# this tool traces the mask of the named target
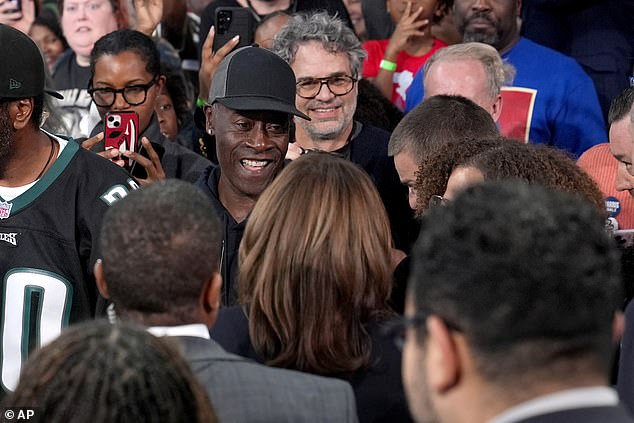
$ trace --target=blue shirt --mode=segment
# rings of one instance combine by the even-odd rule
[[[514,47],[502,57],[516,68],[517,74],[512,87],[505,88],[502,95],[505,100],[499,122],[503,134],[533,142],[556,146],[578,156],[593,145],[608,141],[607,134],[594,84],[578,63],[571,58],[521,37]],[[424,94],[422,68],[416,75],[407,93],[406,112],[411,110],[422,101]],[[508,123],[508,115],[514,115],[515,119],[521,114],[523,123],[528,130],[525,136],[519,136],[521,129]]]

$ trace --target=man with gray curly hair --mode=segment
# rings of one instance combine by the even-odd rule
[[[334,151],[346,146],[354,125],[353,118],[356,107],[358,90],[357,83],[365,54],[356,35],[340,20],[321,12],[313,14],[301,14],[293,17],[289,22],[276,36],[273,45],[273,51],[290,64],[297,78],[297,88],[296,107],[312,119],[305,122],[296,121],[297,125],[296,139],[301,148]]]
[[[417,232],[413,217],[408,207],[406,190],[400,183],[392,158],[388,157],[387,150],[390,134],[382,129],[362,124],[353,119],[357,104],[358,84],[363,60],[366,54],[354,32],[341,20],[322,12],[308,14],[299,14],[292,17],[288,23],[275,37],[272,50],[290,64],[295,74],[297,83],[296,108],[312,119],[308,120],[296,119],[295,144],[289,146],[289,159],[292,153],[301,154],[309,150],[317,150],[334,152],[362,167],[373,178],[390,218],[396,247],[407,252]]]
[[[437,95],[460,95],[471,100],[489,112],[496,122],[499,118],[502,108],[502,99],[501,90],[502,86],[510,85],[515,75],[515,68],[502,60],[496,49],[489,45],[477,42],[471,42],[451,46],[440,50],[433,55],[426,63],[423,70],[424,80],[425,96],[429,97]]]

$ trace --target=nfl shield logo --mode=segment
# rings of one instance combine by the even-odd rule
[[[9,217],[12,206],[12,203],[8,202],[0,201],[0,219],[5,219]]]

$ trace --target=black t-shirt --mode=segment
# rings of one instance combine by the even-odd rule
[[[75,138],[83,137],[87,136],[94,125],[88,117],[92,100],[87,90],[91,75],[89,67],[82,67],[77,64],[75,53],[69,49],[59,60],[53,72],[53,88],[59,92],[64,96],[63,100],[53,98],[53,103],[59,107],[63,122],[70,132],[69,134]]]

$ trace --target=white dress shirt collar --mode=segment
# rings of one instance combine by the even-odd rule
[[[156,337],[170,336],[184,336],[197,337],[206,339],[210,339],[209,330],[203,323],[197,323],[199,324],[194,324],[175,326],[158,326],[150,327],[146,330]]]
[[[609,406],[616,406],[619,402],[617,393],[613,389],[606,387],[590,387],[586,388],[571,389],[543,396],[524,402],[505,411],[501,414],[490,420],[489,423],[513,423],[537,416],[550,413],[572,409]]]

